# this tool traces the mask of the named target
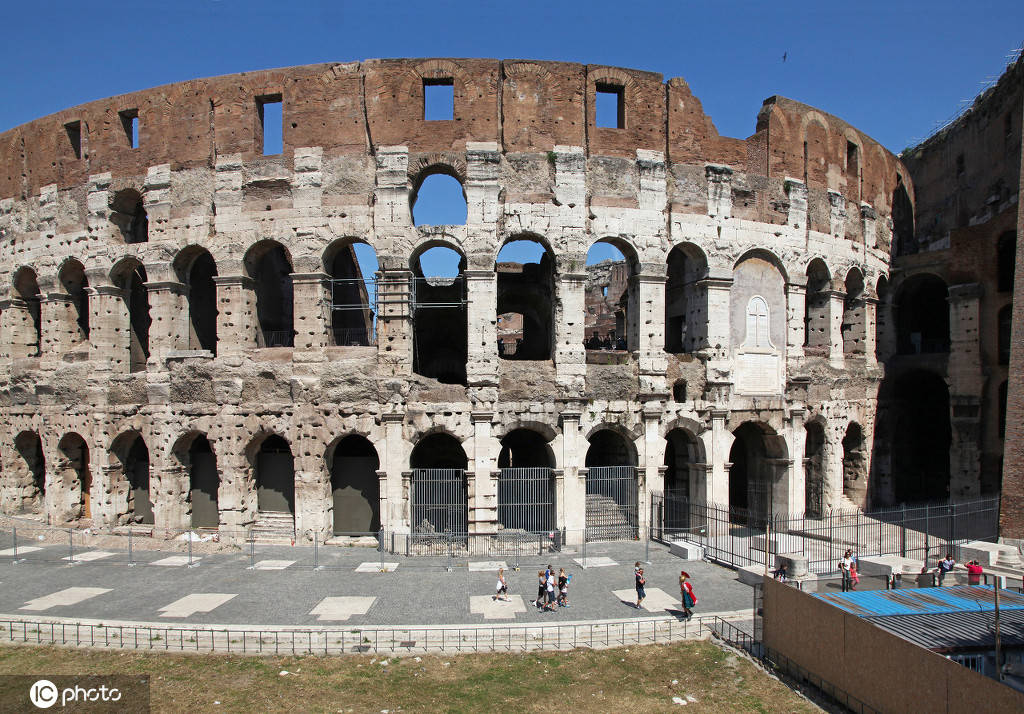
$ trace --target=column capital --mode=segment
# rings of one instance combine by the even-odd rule
[[[293,284],[302,284],[323,282],[330,279],[331,276],[325,273],[319,272],[312,272],[310,273],[289,273]]]
[[[717,289],[730,289],[734,281],[731,277],[707,277],[697,281],[698,286],[708,289],[712,288]]]
[[[186,292],[187,286],[183,283],[175,281],[153,281],[144,283],[147,292],[171,292],[181,294]]]
[[[475,424],[484,422],[489,423],[492,421],[494,414],[490,411],[475,411],[471,413],[471,422]]]
[[[216,286],[238,286],[250,289],[255,289],[255,280],[247,276],[241,275],[235,275],[231,276],[213,276],[212,279]]]
[[[404,421],[406,414],[403,412],[398,413],[393,412],[389,413],[383,413],[379,416],[382,423],[396,423],[400,424]]]
[[[465,269],[463,274],[467,280],[483,281],[495,279],[497,273],[493,270]]]

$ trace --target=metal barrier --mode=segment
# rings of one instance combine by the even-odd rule
[[[606,466],[586,468],[586,539],[591,541],[634,540],[638,538],[638,483],[636,467],[628,466]]]

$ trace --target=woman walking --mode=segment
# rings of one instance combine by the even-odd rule
[[[538,591],[536,600],[532,602],[538,609],[543,609],[546,590],[546,577],[544,571],[538,571],[537,578],[538,576]]]
[[[568,592],[568,584],[571,577],[566,575],[564,568],[559,568],[558,587],[558,605],[561,607],[569,607],[567,594]]]
[[[680,571],[679,581],[681,593],[681,598],[686,619],[692,618],[692,609],[697,603],[697,599],[689,579],[689,574],[685,571]]]
[[[637,595],[636,609],[642,609],[642,603],[646,596],[645,589],[646,581],[643,568],[638,565],[635,568],[635,584]]]
[[[492,599],[495,600],[510,601],[507,594],[508,590],[503,568],[499,568],[497,577],[496,592]]]

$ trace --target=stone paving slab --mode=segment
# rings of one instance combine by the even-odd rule
[[[73,556],[64,556],[61,560],[79,562],[90,562],[107,558],[114,556],[114,553],[106,551],[86,551],[81,553],[77,553]]]
[[[54,593],[27,601],[20,609],[27,611],[42,611],[61,606],[71,606],[91,598],[110,592],[110,589],[93,587],[72,587]]]
[[[294,564],[297,561],[291,560],[263,560],[257,562],[254,567],[255,570],[283,570]]]
[[[468,570],[471,572],[483,572],[492,571],[496,574],[499,568],[508,570],[508,566],[505,561],[470,561],[468,564]]]
[[[169,556],[149,563],[150,565],[154,565],[172,567],[179,567],[189,565],[189,560],[188,556]],[[201,559],[194,556],[191,560],[193,565],[198,564]]]
[[[482,615],[485,620],[506,619],[515,619],[517,613],[526,613],[526,607],[521,596],[517,594],[509,597],[508,601],[497,600],[492,596],[482,595],[469,597],[469,610],[470,614]]]
[[[387,573],[394,572],[399,568],[399,563],[395,562],[382,562],[377,561],[373,562],[367,562],[361,563],[355,568],[354,572],[359,573]]]
[[[682,611],[681,602],[673,598],[660,588],[653,588],[645,588],[646,595],[641,608],[643,610],[656,612],[662,610],[667,610]],[[635,607],[636,597],[636,591],[634,586],[634,589],[623,589],[613,591],[613,594],[624,603]]]
[[[14,547],[0,550],[0,557],[18,557],[30,553],[43,550],[41,547],[35,546],[19,546],[16,553]]]
[[[184,618],[199,613],[207,613],[236,597],[236,594],[216,593],[193,593],[160,608],[160,617],[169,618]]]
[[[375,597],[343,597],[326,597],[309,613],[316,616],[321,621],[345,621],[354,615],[365,615],[376,600]]]
[[[619,564],[610,558],[602,556],[575,558],[574,562],[578,563],[581,567],[586,568],[611,567]]]

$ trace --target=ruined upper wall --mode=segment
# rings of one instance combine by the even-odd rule
[[[23,198],[38,194],[41,187],[54,184],[63,189],[84,183],[89,175],[111,172],[113,179],[142,176],[151,165],[170,164],[171,170],[214,165],[216,155],[241,154],[243,162],[261,158],[260,97],[281,97],[284,109],[282,161],[289,165],[295,147],[323,147],[325,157],[373,153],[378,146],[405,145],[413,156],[465,151],[467,142],[495,142],[507,153],[548,152],[558,145],[582,146],[592,155],[634,158],[638,149],[664,152],[668,161],[680,164],[726,164],[739,171],[771,178],[806,178],[810,189],[839,191],[850,201],[866,201],[885,216],[900,164],[888,151],[841,120],[802,104],[776,97],[767,100],[758,117],[757,132],[746,140],[721,137],[682,78],[663,83],[659,74],[615,67],[521,60],[463,59],[391,59],[342,64],[323,64],[261,71],[183,82],[88,103],[30,122],[0,135],[0,198]],[[423,80],[452,80],[454,99],[453,120],[423,120]],[[624,105],[622,129],[595,126],[595,96],[598,88],[620,88]],[[138,112],[139,146],[131,149],[119,113]],[[81,122],[81,157],[77,159],[65,126]],[[860,147],[857,167],[848,167],[848,142]]]

